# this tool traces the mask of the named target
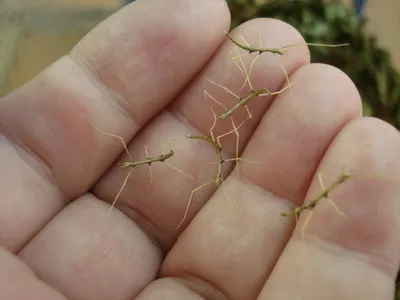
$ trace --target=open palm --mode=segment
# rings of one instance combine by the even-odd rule
[[[114,299],[392,299],[400,253],[400,184],[394,179],[400,172],[400,135],[393,127],[379,120],[361,117],[361,102],[354,84],[340,71],[327,65],[310,64],[308,50],[304,46],[289,48],[281,60],[290,77],[298,81],[291,90],[277,96],[255,99],[249,107],[253,116],[240,130],[240,154],[244,159],[259,161],[261,164],[241,163],[240,174],[225,168],[223,188],[210,185],[196,194],[181,230],[174,230],[182,218],[191,190],[215,176],[215,168],[203,164],[215,160],[215,152],[205,141],[185,139],[186,134],[208,135],[213,120],[209,103],[204,98],[204,90],[208,90],[221,102],[232,105],[236,100],[227,92],[204,79],[209,78],[238,91],[245,79],[232,60],[234,46],[222,33],[229,28],[229,12],[224,0],[142,0],[127,6],[89,33],[73,50],[26,85],[0,100],[0,243],[0,299]],[[321,192],[317,172],[333,178],[339,174],[347,155],[346,165],[355,177],[339,187],[332,197],[347,217],[340,216],[327,201],[320,201],[309,220],[301,217],[297,226],[293,218],[279,215]],[[232,33],[258,43],[260,33],[264,46],[276,47],[304,42],[300,34],[288,24],[273,19],[257,19],[242,25]],[[119,167],[118,162],[127,160],[122,145],[118,140],[97,131],[95,127],[119,136],[129,143],[129,151],[134,159],[145,159],[144,144],[153,157],[174,148],[175,154],[167,161],[197,179],[191,179],[162,163],[152,164],[153,182],[150,187],[148,168],[143,166],[134,169],[115,208],[107,215],[110,205],[124,180],[127,170]],[[279,91],[287,79],[275,55],[262,54],[252,72],[252,85]],[[236,157],[236,135],[230,135],[223,139],[223,157]],[[216,136],[232,129],[228,119],[217,124]],[[244,109],[234,116],[239,119],[247,116]],[[172,146],[167,142],[176,137]]]

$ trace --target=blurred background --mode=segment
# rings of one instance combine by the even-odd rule
[[[281,19],[291,24],[299,30],[308,42],[331,44],[349,42],[351,46],[334,51],[328,48],[311,48],[312,61],[332,64],[343,70],[353,79],[360,91],[363,101],[364,113],[383,119],[400,129],[400,36],[398,32],[400,27],[400,0],[253,0],[227,0],[232,14],[232,28],[250,19],[257,17],[272,17]],[[0,96],[4,95],[24,84],[43,69],[65,54],[89,31],[100,22],[131,1],[115,0],[0,0]],[[400,300],[400,283],[398,278],[398,290],[396,299]]]

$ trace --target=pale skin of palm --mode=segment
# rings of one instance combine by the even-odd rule
[[[143,145],[147,145],[151,155],[157,156],[170,138],[190,134],[207,135],[212,121],[209,105],[201,105],[205,87],[221,102],[233,105],[237,100],[207,82],[204,78],[210,78],[230,88],[240,87],[244,79],[229,59],[234,46],[223,33],[229,29],[230,15],[224,0],[139,0],[119,11],[87,35],[74,49],[27,84],[0,100],[0,191],[0,299],[69,299],[73,300],[180,299],[393,299],[395,278],[400,258],[400,183],[395,178],[400,172],[400,135],[391,125],[378,120],[361,116],[361,101],[356,87],[341,71],[327,65],[311,64],[308,49],[303,46],[289,48],[282,60],[290,79],[297,80],[291,91],[254,101],[248,106],[253,115],[240,132],[240,155],[245,159],[261,161],[261,165],[242,163],[239,177],[236,172],[225,173],[223,186],[230,197],[214,186],[198,194],[181,229],[175,230],[185,209],[188,196],[197,183],[160,163],[152,166],[154,182],[148,189],[148,170],[144,167],[134,171],[116,205],[108,216],[106,231],[99,235],[111,203],[126,174],[119,164],[124,150],[120,142],[95,130],[93,126],[122,137],[127,143],[132,157],[143,157]],[[339,215],[326,200],[315,206],[304,233],[300,230],[307,216],[300,216],[297,226],[293,218],[280,216],[321,191],[316,174],[337,175],[350,149],[355,149],[346,163],[353,175],[380,174],[367,179],[349,180],[337,189],[332,198],[348,218]],[[300,34],[288,24],[272,19],[258,19],[243,24],[231,33],[236,37],[245,36],[248,43],[258,43],[260,33],[265,46],[276,47],[304,42]],[[176,141],[171,162],[195,177],[204,171],[203,163],[215,160],[215,154],[208,144],[183,138]],[[262,54],[254,67],[252,81],[253,86],[279,90],[287,80],[275,56]],[[237,138],[233,135],[225,139],[223,153],[226,157],[234,157]],[[216,135],[229,131],[231,122],[220,122]],[[237,118],[247,116],[244,110],[236,113]]]

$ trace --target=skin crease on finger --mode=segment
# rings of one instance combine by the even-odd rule
[[[17,257],[12,253],[3,248],[0,247],[0,299],[9,300],[23,300],[27,299],[34,300],[68,300],[62,294],[50,287],[38,278],[32,270]]]

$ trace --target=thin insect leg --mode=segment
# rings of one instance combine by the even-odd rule
[[[261,55],[256,55],[256,56],[251,63],[249,69],[249,78],[253,70],[253,67],[255,63],[258,59],[260,56]],[[252,89],[253,91],[253,88]]]
[[[184,175],[189,178],[197,181],[197,179],[187,173],[173,165],[168,163],[169,162],[165,162],[166,165],[178,172]]]
[[[340,210],[338,206],[329,198],[327,198],[328,201],[333,207],[341,216],[346,218],[349,219],[349,218],[344,212]]]
[[[222,148],[220,141],[221,138],[235,132],[237,138],[236,139],[236,155],[238,158],[239,152],[239,142],[240,136],[238,130],[244,123],[244,120],[237,128],[236,125],[234,123],[232,118],[230,118],[232,122],[233,130],[230,131],[217,137],[217,141],[218,145]],[[239,170],[239,165],[238,161],[236,161],[237,175],[239,176],[240,171]],[[222,163],[224,161],[221,161],[221,165]]]
[[[240,137],[235,124],[232,117],[230,117],[231,122],[235,133],[237,137],[236,144],[236,156],[238,156],[239,150],[239,139]],[[226,106],[225,106],[214,98],[213,96],[206,91],[204,91],[205,95],[211,98],[211,99],[222,107],[226,110],[227,109]],[[214,115],[214,118],[216,118],[216,115]],[[217,141],[219,145],[221,144]],[[214,119],[215,121],[217,120],[215,119]],[[214,141],[214,136],[213,139]]]
[[[229,131],[218,136],[217,135],[217,140],[218,144],[222,144],[218,141],[220,141],[220,139],[226,136],[231,134],[231,133],[235,132],[242,127],[245,122],[246,121],[242,121],[242,123],[240,123],[240,125]]]
[[[210,135],[213,141],[215,141],[215,139],[213,131],[216,125],[217,118],[215,113],[211,105],[211,111],[214,117],[213,123],[210,129]]]
[[[193,180],[198,181],[198,180],[189,174],[175,166],[171,164],[166,161],[164,161],[165,164],[174,170],[187,177]],[[168,146],[171,150],[173,145],[173,144],[176,140],[176,138],[173,138],[168,141]]]
[[[235,124],[234,123],[232,118],[230,118],[232,121],[232,125],[235,131],[236,137],[237,137],[236,140],[236,152],[235,154],[237,158],[239,155],[239,148],[240,140],[240,136],[238,132],[238,130]],[[239,166],[239,162],[237,159],[236,164],[237,170],[237,174],[239,177],[240,173]]]
[[[232,123],[233,131],[237,135],[236,148],[238,154],[239,142],[239,134],[237,130],[238,128],[235,124],[232,117],[230,117],[231,123]],[[212,100],[218,104],[226,110],[228,108],[218,101],[211,95],[206,91],[205,90],[205,95],[209,96]],[[212,140],[217,142],[220,147],[222,147],[219,141],[219,138],[226,135],[223,135],[219,137],[218,136],[216,141],[213,135],[212,136]],[[212,110],[213,114],[214,118],[214,122],[216,122],[216,115]],[[232,132],[232,131],[228,133],[227,134],[233,133]],[[213,129],[212,127],[211,131]],[[211,108],[212,109],[212,106]]]
[[[237,127],[234,122],[232,117],[230,117],[233,129],[230,131],[217,137],[216,143],[222,148],[220,141],[221,138],[234,132],[235,132],[236,138],[236,149],[235,147],[236,153],[236,157],[238,157],[239,153],[240,136],[238,130],[244,123],[244,121]],[[237,171],[239,176],[239,168],[238,161],[236,161]],[[228,160],[221,160],[221,164]]]
[[[110,208],[109,209],[108,214],[107,212],[107,220],[109,216],[111,212],[111,211],[115,205],[121,194],[127,183],[129,178],[131,175],[132,171],[130,171],[125,178],[123,184],[119,190],[119,191],[113,201]]]
[[[235,161],[236,161],[236,171],[238,178],[242,178],[240,176],[240,167],[239,162],[241,161],[249,163],[258,164],[262,163],[260,162],[259,162],[247,160],[237,156],[238,157],[227,159],[225,159],[224,162]]]
[[[235,125],[232,119],[231,119],[233,127],[234,128],[230,131],[219,136],[215,139],[213,132],[214,129],[216,124],[217,118],[217,117],[212,107],[211,106],[211,110],[214,117],[214,121],[212,126],[210,130],[210,134],[213,141],[216,142],[220,149],[221,148],[222,150],[222,144],[221,146],[220,140],[221,138],[226,136],[234,132],[235,132],[237,136],[237,141],[239,137],[239,134],[237,130],[244,124],[244,120],[237,128]]]
[[[260,55],[256,55],[256,56],[253,60],[250,65],[249,72],[245,76],[246,81],[245,82],[240,90],[242,90],[246,84],[247,80],[249,83],[250,88],[252,91],[254,90],[251,84],[250,79],[251,74],[254,63],[256,62]],[[238,56],[235,57],[234,60],[238,59],[236,58],[240,59],[241,62],[243,66],[244,70],[246,70],[246,69],[243,63],[242,56],[239,55],[238,50],[237,52]],[[262,45],[261,32],[259,32],[260,47],[262,47]],[[251,47],[250,46],[244,38],[245,37],[241,36],[242,39],[245,44],[249,47]]]
[[[326,190],[325,186],[323,182],[322,175],[319,171],[317,174],[319,184],[322,191],[325,191]]]
[[[327,200],[341,216],[347,217],[336,205],[329,197],[327,192],[324,196]],[[303,238],[304,238],[305,229],[309,222],[313,213],[313,211],[309,211],[311,212],[308,214],[302,227],[301,230]],[[323,193],[328,190],[327,189],[325,186],[323,182],[322,175],[319,171],[317,174],[319,184],[322,191]],[[316,201],[320,201],[322,198],[321,196],[321,198]]]
[[[122,137],[116,135],[103,131],[96,127],[97,126],[92,125],[97,131],[103,134],[120,139],[127,154],[130,160],[130,161],[134,161],[133,160],[128,150],[127,146]]]
[[[150,177],[150,181],[148,185],[149,186],[153,184],[153,175],[151,167],[151,164],[149,164],[149,171]],[[145,152],[148,160],[149,158],[150,160],[150,157],[147,146],[145,144],[144,146]]]
[[[184,215],[181,221],[175,229],[176,230],[178,230],[182,225],[186,219],[188,214],[189,209],[191,204],[194,193],[195,193],[213,182],[215,181],[213,180],[212,180],[198,187],[193,190],[192,191],[189,199],[185,209]]]
[[[238,64],[236,60],[239,59],[242,63],[243,64],[242,59],[243,56],[238,55],[238,56],[232,58],[232,59],[242,74],[245,80],[240,89],[241,92],[249,81],[249,86],[251,90],[253,90],[253,86],[252,88],[251,84],[249,77],[250,78],[252,71],[252,69],[255,63],[259,57],[259,55],[256,55],[256,56],[252,61],[250,65],[249,72],[245,71],[246,69],[244,65],[243,66],[243,68]]]
[[[120,196],[127,183],[128,180],[132,172],[133,171],[130,171],[125,178],[124,182],[113,201],[106,216],[106,220],[107,220],[112,210]],[[126,152],[128,156],[130,161],[134,161],[133,160],[129,152],[126,144],[122,137],[103,131],[96,127],[97,126],[92,125],[97,131],[101,133],[118,139],[121,141],[125,151]]]
[[[226,111],[227,107],[218,101],[210,94],[206,91],[204,91],[205,96],[211,97],[209,98],[211,99],[216,103],[222,107],[223,107]],[[230,117],[231,122],[236,134],[237,134],[238,137],[238,133],[237,130],[234,129],[238,129],[237,128],[232,118]],[[214,121],[216,122],[216,116],[214,113],[214,119],[215,117]],[[213,140],[216,140],[213,138],[212,136]]]
[[[254,63],[255,63],[259,56],[260,55],[257,55],[250,65],[249,71],[247,73],[247,70],[245,66],[241,57],[239,56],[238,56],[243,67],[243,72],[241,68],[236,62],[234,63],[238,66],[245,78],[245,81],[242,86],[240,90],[244,90],[243,89],[246,85],[247,81],[248,82],[250,90],[253,91],[254,91],[254,89],[251,82],[250,77]],[[248,115],[248,119],[252,119],[252,115],[247,105],[245,103],[245,108]]]
[[[226,110],[227,109],[225,105],[224,105],[218,101],[210,94],[206,91],[204,91],[205,96],[211,97],[209,98],[211,99],[216,103],[222,107]],[[235,128],[235,126],[234,122],[232,118],[230,118],[231,121],[234,128]],[[214,120],[216,123],[216,116],[214,113]],[[214,141],[214,138],[213,139]]]
[[[212,95],[205,90],[204,93],[204,95],[209,97],[213,101],[225,109],[226,109],[226,106],[225,106],[220,102],[215,99]]]
[[[244,72],[242,68],[237,62],[236,60],[239,59],[245,55],[240,55],[238,50],[239,49],[235,48],[235,50],[236,54],[238,55],[231,58],[232,60],[238,68],[242,74],[245,79],[245,77]],[[246,56],[248,55],[247,53]]]
[[[248,104],[244,105],[245,108],[248,115],[248,117],[246,118],[251,119],[252,118],[252,114],[249,109],[247,105]]]
[[[295,84],[298,81],[294,81],[290,82],[290,84],[281,89],[281,90],[273,92],[268,91],[265,93],[257,95],[259,96],[266,96],[277,95],[282,93],[286,90],[291,88],[291,85]]]
[[[293,106],[295,104],[295,100],[293,92],[292,85],[295,82],[291,82],[289,78],[288,74],[282,62],[281,64],[280,64],[285,76],[285,78],[287,82],[289,89],[292,102]]]
[[[311,43],[297,43],[299,44],[294,44],[280,47],[279,49],[281,50],[297,46],[310,46],[321,47],[332,48],[348,46],[350,45],[349,43],[335,44],[329,44]]]
[[[221,138],[226,136],[234,132],[238,132],[236,131],[241,128],[241,127],[245,122],[246,121],[242,121],[242,123],[238,126],[236,127],[235,125],[234,129],[231,130],[217,137],[216,142],[217,140],[218,145],[222,146],[221,145],[220,140]],[[216,117],[215,113],[214,116]]]
[[[225,159],[224,162],[233,161],[241,161],[254,164],[258,164],[262,163],[258,161],[253,161],[244,159],[240,157],[236,157],[236,158]]]
[[[205,95],[207,95],[215,102],[221,106],[226,110],[227,109],[223,104],[219,102],[211,95],[206,91],[205,90]],[[237,137],[236,146],[236,151],[238,154],[239,144],[239,134],[237,130],[235,130],[235,133]],[[234,119],[230,117],[231,122],[234,129],[236,129],[236,126],[233,120]],[[216,123],[216,116],[214,113],[214,120]],[[212,137],[214,141],[214,137],[212,135]]]
[[[253,87],[250,80],[250,76],[248,71],[247,70],[241,57],[240,56],[239,60],[243,68],[244,75],[245,79],[245,81],[243,85],[240,90],[242,90],[245,86],[247,82],[248,82],[250,89],[253,90]]]
[[[248,45],[246,46],[250,47],[250,45],[245,39],[242,34],[241,37],[241,38],[245,45]]]
[[[240,58],[246,57],[252,55],[252,53],[245,53],[243,54],[242,54],[232,57],[232,60],[236,60]]]
[[[237,57],[233,57],[232,60],[235,64],[243,76],[245,80],[246,78],[246,76],[242,68],[238,63],[235,58]],[[245,82],[242,86],[240,90],[241,91],[244,87],[246,83],[246,80]],[[240,57],[239,55],[238,57]]]
[[[301,233],[303,241],[304,240],[305,234],[305,230],[309,223],[314,212],[311,209],[308,214],[301,228]],[[298,224],[298,221],[299,215],[295,215],[296,220],[296,224]]]
[[[325,198],[327,199],[327,200],[340,215],[344,217],[348,218],[338,207],[328,196],[327,194]],[[322,190],[325,191],[326,189],[323,182],[322,177],[322,175],[319,171],[318,174],[318,180]]]
[[[245,87],[248,81],[245,74],[243,70],[235,60],[234,62],[237,67],[238,67],[240,71],[243,75],[245,80],[240,89],[239,88],[240,93]]]
[[[231,122],[234,129],[237,137],[236,146],[237,153],[238,153],[239,145],[239,134],[237,130],[236,131],[236,126],[234,122],[232,117],[230,117]],[[210,94],[206,91],[204,91],[205,96],[206,96],[210,97],[213,101],[222,107],[226,110],[228,108],[218,101]],[[212,112],[214,117],[214,124],[212,128],[210,129],[210,133],[213,141],[215,141],[215,138],[213,134],[213,130],[216,122],[216,115],[211,107]],[[220,141],[217,141],[219,146],[222,147],[219,142]]]
[[[220,84],[219,84],[212,80],[206,77],[205,78],[206,80],[215,85],[223,89],[227,92],[233,96],[238,99],[240,99],[240,97],[226,87]]]

